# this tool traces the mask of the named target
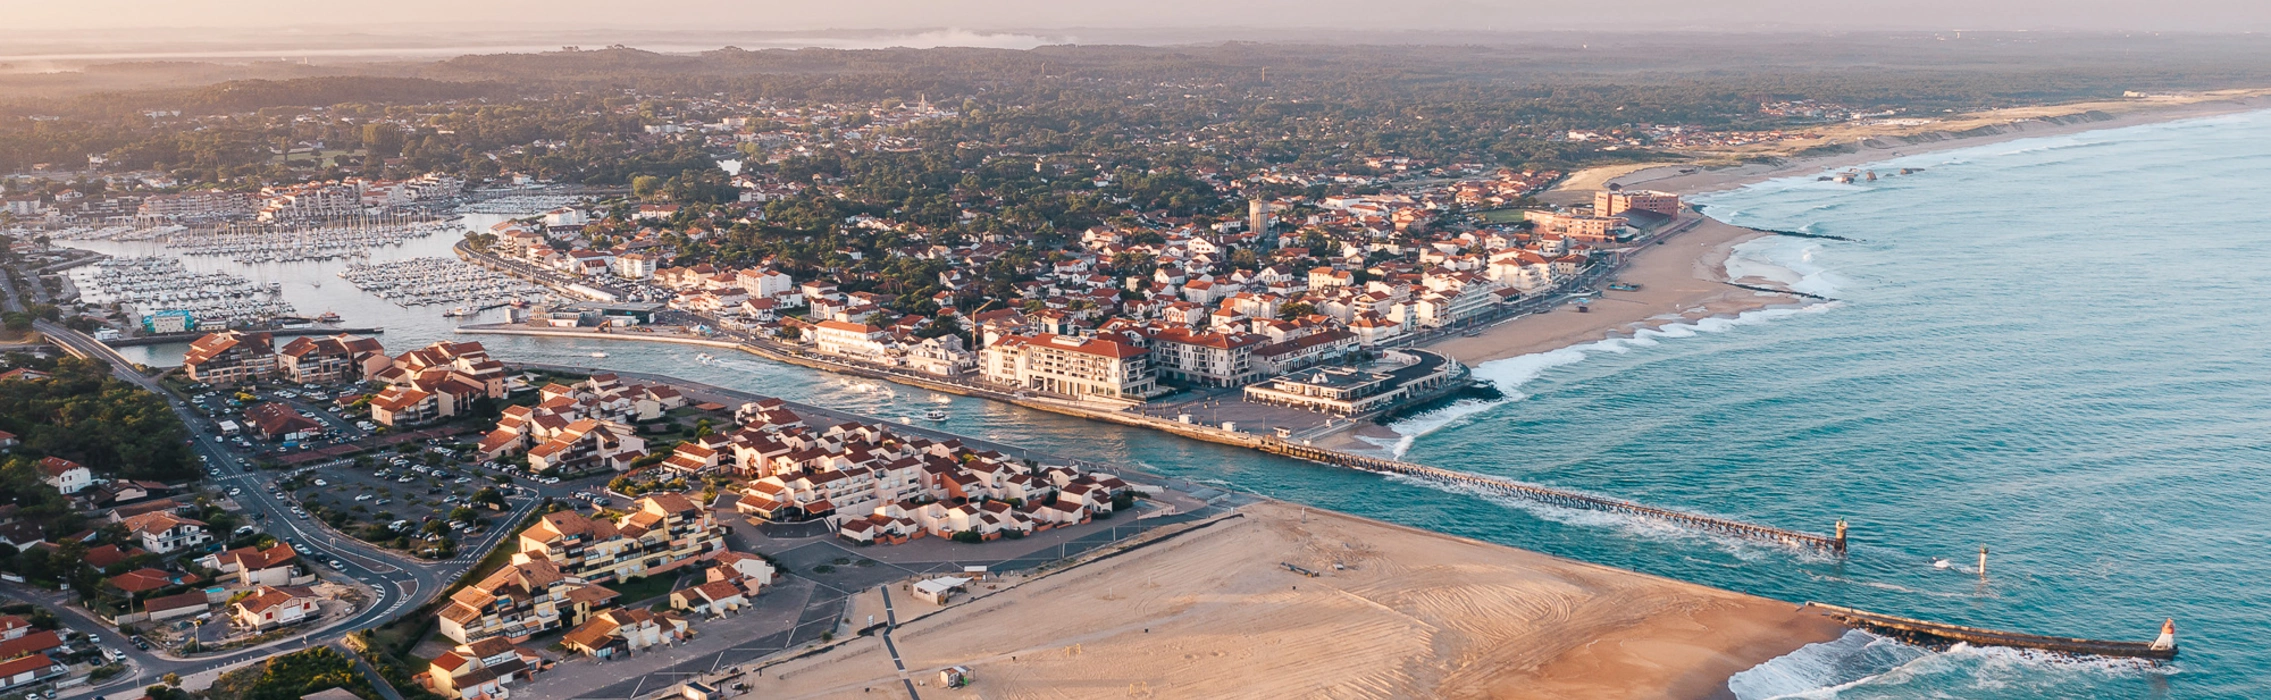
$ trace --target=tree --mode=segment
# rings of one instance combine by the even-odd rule
[[[661,190],[664,181],[660,178],[652,175],[638,175],[631,178],[631,185],[633,196],[642,200],[651,198]]]
[[[404,142],[404,137],[400,130],[391,125],[376,123],[369,123],[362,126],[362,143],[372,160],[393,157],[398,154]]]
[[[1289,320],[1316,313],[1315,307],[1307,302],[1297,301],[1280,306],[1279,315],[1281,319]]]
[[[328,646],[319,646],[302,651],[271,658],[262,664],[227,673],[216,679],[206,693],[208,700],[291,700],[332,688],[343,688],[364,698],[379,697],[368,680],[354,668],[353,661],[340,651]],[[159,700],[154,693],[151,700]]]

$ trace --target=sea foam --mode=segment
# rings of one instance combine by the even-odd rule
[[[1774,698],[1832,698],[1840,691],[1869,681],[1885,673],[1930,655],[1929,651],[1855,629],[1833,641],[1814,643],[1736,674],[1728,679],[1728,689],[1739,700],[1766,700]]]
[[[1690,338],[1707,333],[1719,333],[1743,326],[1760,324],[1794,316],[1822,312],[1840,306],[1840,302],[1822,302],[1799,307],[1784,307],[1746,311],[1731,317],[1709,317],[1638,330],[1629,337],[1605,339],[1562,348],[1481,363],[1472,369],[1474,378],[1489,381],[1505,395],[1504,399],[1459,401],[1444,407],[1402,419],[1389,425],[1400,437],[1393,440],[1363,439],[1386,450],[1396,458],[1403,458],[1418,438],[1458,424],[1474,415],[1529,397],[1519,389],[1556,368],[1578,363],[1595,353],[1626,354],[1636,349],[1657,346],[1664,339]]]

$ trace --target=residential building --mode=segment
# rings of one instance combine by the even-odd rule
[[[758,593],[754,585],[746,585],[743,579],[720,579],[678,589],[670,593],[670,604],[673,609],[701,615],[714,615],[721,616],[738,611],[750,605],[750,599]]]
[[[1632,210],[1652,212],[1669,216],[1678,216],[1682,207],[1681,198],[1677,193],[1643,190],[1631,190],[1613,191],[1605,190],[1594,193],[1594,214],[1598,216],[1617,216]]]
[[[369,404],[371,419],[376,423],[394,428],[412,426],[434,421],[444,416],[441,395],[411,387],[388,387],[372,397]]]
[[[231,607],[231,614],[239,626],[263,631],[312,621],[321,617],[321,599],[310,588],[299,586],[262,586],[249,595],[236,601]]]
[[[211,554],[199,559],[198,564],[221,574],[232,586],[243,587],[276,586],[291,585],[299,570],[295,551],[287,545],[278,543],[265,550],[254,547],[247,547]]]
[[[1601,216],[1533,210],[1525,213],[1525,218],[1534,224],[1537,232],[1564,236],[1568,239],[1595,243],[1616,241],[1625,230],[1629,222],[1625,216]]]
[[[529,637],[583,621],[590,613],[608,606],[619,596],[614,591],[563,574],[555,564],[546,560],[518,561],[451,595],[449,604],[439,614],[439,632],[458,643],[470,643],[497,636],[520,643]]]
[[[208,190],[168,194],[153,195],[143,198],[138,205],[137,215],[147,222],[156,223],[207,221],[245,217],[251,215],[259,203],[259,199],[250,193]]]
[[[461,644],[434,657],[425,672],[416,677],[427,689],[447,700],[509,700],[511,692],[508,686],[514,683],[533,680],[543,661],[535,652],[520,648],[503,637],[490,637],[467,644]]]
[[[323,424],[301,414],[291,406],[281,402],[272,401],[256,404],[246,409],[246,417],[250,425],[262,436],[270,440],[285,442],[296,442],[320,435],[324,429]]]
[[[687,621],[672,613],[656,613],[641,609],[626,609],[618,608],[601,612],[563,636],[561,642],[566,648],[595,658],[608,659],[626,656],[639,650],[684,639],[688,633]]]
[[[825,320],[813,325],[812,330],[815,351],[823,354],[880,364],[895,364],[891,351],[892,347],[885,329],[864,324],[832,320]]]
[[[652,256],[639,253],[627,253],[613,258],[610,264],[615,275],[625,280],[645,280],[654,276],[656,269],[656,262]]]
[[[121,521],[129,535],[136,538],[143,549],[156,554],[165,554],[210,542],[213,538],[204,522],[176,516],[169,512],[155,511],[132,516]]]
[[[68,495],[78,493],[92,485],[92,474],[90,470],[76,462],[53,456],[47,456],[40,461],[39,466],[43,482],[57,488],[59,492]]]
[[[8,691],[42,682],[62,676],[67,672],[67,667],[44,654],[35,654],[0,663],[0,691]]]
[[[620,471],[627,470],[632,461],[645,455],[645,443],[629,425],[618,422],[584,418],[567,424],[527,450],[528,465],[531,471],[548,474],[570,474],[609,469]]]
[[[355,337],[342,334],[328,337],[298,337],[285,344],[277,353],[278,370],[287,381],[303,384],[334,384],[364,380],[391,362],[376,339]]]
[[[724,528],[718,525],[710,512],[680,493],[658,493],[636,500],[633,511],[612,521],[588,518],[572,511],[549,513],[520,534],[515,562],[549,562],[565,575],[595,582],[621,581],[672,571],[724,552]]]
[[[1004,336],[981,352],[981,365],[989,382],[1077,397],[1139,402],[1162,393],[1148,361],[1148,350],[1127,342],[1100,337],[1084,338],[1075,336],[1043,333],[1029,336],[1014,335]]]
[[[228,330],[205,335],[193,343],[182,359],[185,374],[194,380],[217,385],[224,385],[268,376],[276,371],[277,362],[270,334]]]
[[[1151,364],[1162,378],[1209,386],[1228,387],[1240,386],[1260,378],[1260,372],[1251,359],[1254,349],[1267,341],[1264,337],[1249,333],[1194,332],[1189,328],[1173,327],[1149,335]]]

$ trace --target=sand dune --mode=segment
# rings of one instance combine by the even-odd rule
[[[944,666],[971,665],[980,681],[966,692],[989,698],[1336,698],[1709,697],[1722,694],[1727,676],[1804,644],[1834,638],[1842,629],[1790,604],[1320,511],[1264,502],[1234,519],[1103,562],[1077,567],[903,625],[894,637],[913,678],[929,680]],[[878,640],[860,639],[828,653],[778,666],[751,690],[776,698],[870,697],[899,688],[898,675]],[[900,601],[902,620],[934,609],[926,603]],[[1318,579],[1288,572],[1280,561],[1324,572]]]

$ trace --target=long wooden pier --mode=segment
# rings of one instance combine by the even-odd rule
[[[2081,639],[1982,629],[1879,614],[1840,606],[1811,602],[1806,605],[1848,625],[1862,628],[1928,647],[1943,648],[1958,642],[1979,645],[2035,649],[2077,655],[2165,660],[2173,659],[2179,653],[2172,634],[2167,644]]]
[[[1799,547],[1813,548],[1842,555],[1846,550],[1845,527],[1842,521],[1837,524],[1837,535],[1827,536],[1797,532],[1714,517],[1673,511],[1620,500],[1577,493],[1395,460],[1363,456],[1292,443],[1272,437],[1265,437],[1257,448],[1267,452],[1320,463],[1382,473],[1407,475],[1469,486],[1500,494],[1521,497],[1557,506],[1618,513],[1664,521],[1688,528]]]

